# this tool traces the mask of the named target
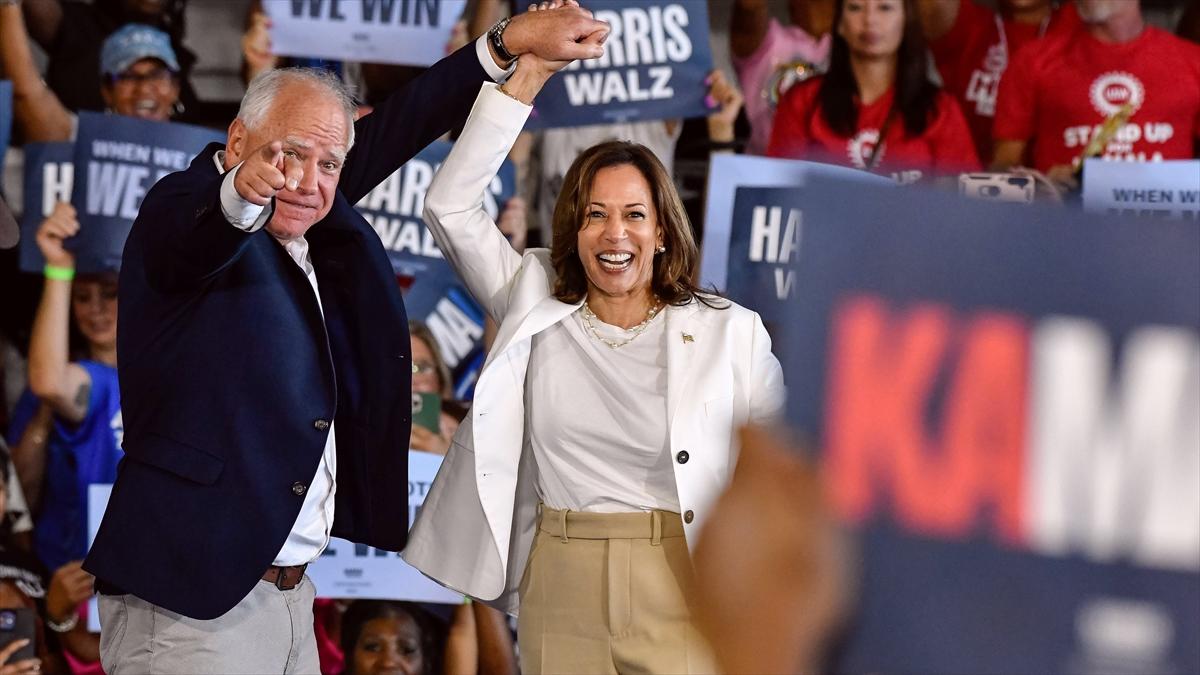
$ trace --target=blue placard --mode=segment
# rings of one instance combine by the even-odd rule
[[[586,4],[597,20],[607,21],[613,29],[605,44],[605,55],[597,59],[575,62],[550,79],[537,97],[527,128],[564,127],[705,116],[709,112],[704,103],[707,92],[705,81],[713,66],[710,43],[707,3],[703,0],[597,0]]]
[[[1129,222],[1052,207],[963,201],[950,195],[849,184],[815,178],[808,187],[824,196],[806,205],[803,238],[794,266],[797,295],[777,348],[786,369],[790,420],[816,442],[830,503],[837,514],[860,531],[863,572],[858,611],[830,669],[836,672],[999,673],[1200,672],[1200,371],[1200,229],[1190,222]]]
[[[482,361],[483,312],[464,289],[440,251],[422,218],[424,195],[434,176],[453,144],[436,140],[359,201],[356,207],[380,236],[395,271],[406,283],[405,303],[409,317],[427,323],[438,342],[443,357],[454,376],[457,398],[467,398]],[[503,207],[515,193],[515,166],[506,159],[485,193],[483,202],[484,210],[497,221]]]
[[[14,115],[13,100],[13,90],[11,81],[0,80],[0,180],[2,180],[4,171],[5,157],[11,138],[11,132]],[[0,191],[2,191],[2,183],[0,183]]]
[[[80,233],[66,243],[75,252],[77,270],[84,273],[118,269],[126,237],[146,193],[154,183],[164,175],[187,168],[192,160],[209,142],[224,142],[224,135],[210,129],[182,124],[154,122],[131,117],[80,112],[74,159],[76,170],[72,199],[80,222]]]
[[[55,143],[29,143],[24,146],[24,185],[23,195],[24,211],[20,225],[22,234],[19,249],[19,267],[22,272],[42,273],[45,262],[35,239],[37,230],[44,218],[52,212],[59,201],[70,202],[73,190],[74,158],[74,142]]]
[[[783,234],[789,218],[802,220],[802,215],[790,213],[792,209],[801,209],[806,198],[822,198],[805,187],[810,177],[818,175],[833,176],[841,179],[879,185],[893,185],[887,178],[849,168],[807,161],[724,154],[712,157],[707,190],[701,272],[702,285],[724,289],[733,300],[761,312],[771,312],[772,308],[765,304],[770,295],[761,299],[758,291],[774,286],[778,265],[788,265],[789,255],[780,260],[780,253],[794,252],[794,247],[783,247]],[[743,196],[741,190],[748,187],[757,188],[775,187],[788,189],[759,193],[756,197]],[[755,221],[756,213],[766,216],[766,220]],[[740,212],[735,203],[743,199],[743,208]],[[797,237],[800,230],[793,230],[792,234]]]

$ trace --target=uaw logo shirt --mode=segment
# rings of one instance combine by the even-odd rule
[[[1027,45],[1042,37],[1058,35],[1075,29],[1080,23],[1073,3],[1065,3],[1044,20],[1034,23],[1023,23],[1005,19],[999,14],[973,0],[960,1],[954,24],[945,35],[930,41],[929,45],[945,90],[957,99],[965,116],[978,152],[985,164],[989,162],[993,151],[992,128],[1002,79],[1017,53]]]
[[[1119,44],[1101,43],[1082,28],[1066,36],[1050,39],[1018,54],[1002,81],[995,124],[996,140],[1022,140],[1031,143],[1034,168],[1045,171],[1056,165],[1068,165],[1081,154],[1106,121],[1127,104],[1134,110],[1129,120],[1119,128],[1100,153],[1101,158],[1120,161],[1155,161],[1193,158],[1193,144],[1200,135],[1200,48],[1157,28],[1148,27],[1134,40]]]

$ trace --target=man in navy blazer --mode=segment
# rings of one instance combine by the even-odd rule
[[[407,451],[411,408],[409,340],[404,306],[382,243],[352,205],[427,144],[464,120],[484,78],[502,79],[513,58],[527,51],[555,61],[599,56],[608,27],[571,2],[560,8],[522,14],[440,62],[356,123],[353,102],[338,79],[310,70],[271,71],[251,84],[223,147],[209,145],[185,171],[165,177],[147,194],[126,244],[120,279],[119,353],[125,456],[85,569],[97,576],[102,626],[101,654],[105,672],[318,672],[312,612],[313,590],[303,571],[334,535],[394,552],[405,545],[407,530]]]

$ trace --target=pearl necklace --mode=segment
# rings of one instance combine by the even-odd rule
[[[644,332],[662,308],[656,297],[655,302],[650,308],[645,319],[640,323],[624,330],[631,336],[622,341],[611,340],[601,335],[593,324],[592,320],[597,318],[586,301],[581,307],[582,320],[585,326],[595,338],[610,348],[614,350],[627,345]]]

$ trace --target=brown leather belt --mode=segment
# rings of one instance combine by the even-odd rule
[[[271,565],[261,578],[263,580],[273,584],[279,589],[284,591],[294,589],[300,582],[303,578],[307,565],[287,566],[282,567]]]

